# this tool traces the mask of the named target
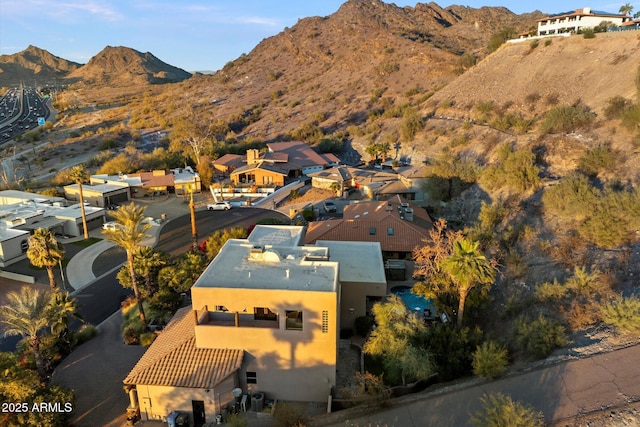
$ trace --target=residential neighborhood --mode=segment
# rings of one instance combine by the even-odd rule
[[[124,22],[168,45],[170,32],[191,51],[181,34],[247,25],[265,32],[255,47],[216,70],[185,71],[137,49],[109,45],[82,65],[31,45],[22,52],[0,55],[0,401],[0,426],[264,427],[573,426],[639,425],[640,421],[640,288],[636,280],[640,273],[640,150],[640,15],[631,4],[610,5],[611,13],[594,4],[567,11],[512,11],[506,6],[395,4],[384,0],[346,0],[331,15],[303,17],[285,28],[283,13],[294,16],[299,5],[272,5],[273,19],[260,3],[171,5],[106,4],[97,9],[70,2],[45,13],[53,26],[68,27],[70,45],[79,21],[101,28],[94,13],[125,34]],[[33,13],[27,4],[7,10],[10,25]],[[211,39],[200,59],[214,59],[223,39]]]

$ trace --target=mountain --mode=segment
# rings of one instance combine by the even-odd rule
[[[180,97],[189,107],[198,107],[199,117],[208,119],[207,111],[215,119],[226,120],[241,111],[254,118],[240,128],[236,119],[232,128],[236,132],[267,139],[280,139],[288,132],[312,122],[322,114],[321,127],[327,133],[364,123],[370,115],[388,109],[390,105],[410,102],[410,98],[428,97],[455,80],[465,70],[460,61],[464,54],[480,59],[486,56],[490,37],[505,27],[512,27],[517,32],[524,32],[533,26],[540,13],[517,15],[504,8],[484,7],[479,9],[457,6],[442,8],[435,3],[418,4],[414,7],[400,7],[377,0],[349,0],[330,16],[299,19],[296,25],[262,41],[250,53],[230,62],[212,76],[197,75],[176,89],[188,96]],[[250,112],[259,107],[260,119]]]
[[[53,55],[47,51],[31,45],[26,49],[17,53],[9,55],[0,55],[0,87],[17,85],[23,82],[28,85],[37,84],[54,84],[54,80],[59,81],[81,66],[80,64],[63,59]]]
[[[90,59],[88,63],[69,74],[68,78],[82,80],[85,85],[103,85],[118,86],[144,84],[158,84],[179,82],[189,78],[191,74],[181,69],[165,63],[149,52],[143,53],[127,47],[114,47],[108,46],[99,53]]]

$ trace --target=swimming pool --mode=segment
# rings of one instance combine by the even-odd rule
[[[409,310],[414,311],[424,312],[426,310],[434,311],[432,300],[419,295],[413,294],[410,287],[406,286],[396,286],[391,289],[392,293],[398,296]]]

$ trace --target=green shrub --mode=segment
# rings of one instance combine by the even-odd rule
[[[294,200],[300,197],[301,196],[298,189],[292,189],[290,192],[289,196],[290,200]]]
[[[566,286],[560,283],[556,279],[552,282],[546,282],[536,286],[535,291],[535,299],[538,301],[543,303],[548,302],[554,302],[562,300],[568,294],[568,290]]]
[[[592,213],[592,206],[596,206],[599,195],[599,191],[591,185],[586,176],[580,174],[566,177],[561,179],[557,185],[545,189],[542,200],[545,209],[554,214],[567,219],[573,219],[579,221],[584,219]]]
[[[227,420],[225,420],[225,423],[229,424],[230,427],[246,427],[248,426],[249,420],[244,416],[240,414],[232,414],[228,416]]]
[[[475,109],[482,114],[487,114],[495,110],[495,105],[493,101],[480,101],[482,102],[478,102],[475,106]]]
[[[588,126],[594,122],[596,115],[585,106],[577,105],[572,106],[559,106],[551,109],[544,113],[540,126],[540,132],[544,134],[557,133],[568,133]]]
[[[498,162],[486,169],[481,178],[482,182],[490,188],[495,189],[504,187],[508,187],[515,191],[522,192],[529,190],[534,190],[538,188],[540,184],[539,169],[535,164],[535,156],[532,152],[525,149],[520,149],[514,150],[507,144],[505,144],[498,149]]]
[[[521,316],[516,322],[515,336],[514,338],[516,349],[525,353],[525,355],[534,359],[542,359],[548,356],[554,349],[566,345],[565,328],[554,321],[540,315],[537,319],[531,320]]]
[[[578,169],[587,176],[594,176],[603,171],[611,172],[617,163],[617,159],[615,154],[608,145],[599,145],[587,151],[584,156],[581,157],[578,162]]]
[[[530,43],[530,49],[532,50],[538,47],[539,45],[539,40],[535,40]]]
[[[609,302],[601,307],[601,317],[603,322],[612,326],[624,333],[640,336],[640,298],[634,296],[625,298],[621,298],[615,301]]]
[[[508,396],[499,393],[495,394],[484,395],[481,399],[483,406],[483,410],[476,413],[470,419],[471,423],[477,427],[498,427],[502,426],[517,427],[542,427],[544,424],[544,418],[542,413],[534,410],[531,406],[514,401]]]
[[[314,209],[305,209],[304,211],[303,209],[302,215],[303,219],[308,222],[313,221],[315,218],[315,214],[313,210]]]
[[[623,126],[630,130],[635,131],[640,128],[640,104],[636,104],[629,107],[623,110],[620,117],[622,121]]]
[[[459,329],[453,326],[443,325],[443,326],[429,329],[427,340],[428,351],[433,355],[433,360],[437,367],[437,372],[440,380],[446,381],[468,375],[472,372],[472,364],[473,354],[481,339],[481,332],[478,330],[471,330],[468,328]]]
[[[78,331],[74,332],[74,338],[76,345],[80,345],[88,341],[94,337],[98,334],[98,332],[95,326],[90,324],[83,324]]]
[[[594,29],[590,28],[585,28],[580,31],[585,39],[592,39],[596,37],[596,34]]]
[[[510,27],[506,27],[495,33],[491,36],[489,41],[488,48],[489,52],[492,52],[496,50],[503,44],[508,40],[515,38],[517,34],[515,29]]]
[[[550,39],[546,39],[544,45],[547,46],[551,45],[552,44],[552,40]]]
[[[508,362],[508,353],[505,347],[493,341],[486,341],[477,347],[473,355],[473,359],[472,363],[474,375],[490,379],[496,378],[502,376],[506,370]]]

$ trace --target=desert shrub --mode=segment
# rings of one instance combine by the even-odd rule
[[[333,138],[324,138],[318,143],[317,148],[321,153],[331,153],[342,152],[344,149],[344,139]]]
[[[541,315],[537,319],[531,320],[524,317],[517,318],[514,336],[515,349],[522,352],[527,356],[536,359],[541,359],[547,357],[554,349],[566,345],[565,328],[561,325]]]
[[[472,372],[472,366],[473,354],[481,339],[481,331],[477,329],[473,330],[466,328],[459,329],[452,326],[444,325],[437,328],[430,328],[428,333],[427,342],[428,351],[433,355],[433,360],[436,365],[439,378],[443,381],[446,381],[468,375]]]
[[[501,426],[520,427],[542,427],[544,424],[544,418],[542,413],[534,410],[532,407],[513,400],[508,396],[499,393],[495,394],[484,395],[481,399],[484,409],[473,414],[470,420],[473,425],[477,427],[497,427]]]
[[[613,326],[621,332],[638,336],[640,336],[640,299],[635,295],[630,297],[624,297],[604,304],[601,308],[601,317],[603,322]]]
[[[294,200],[300,197],[301,195],[298,189],[292,189],[289,194],[289,196],[290,200]]]
[[[557,302],[565,298],[568,294],[568,290],[566,286],[558,282],[555,278],[553,282],[545,282],[536,286],[535,291],[535,299],[540,302]]]
[[[559,95],[556,93],[551,93],[547,95],[546,95],[544,100],[546,105],[552,106],[553,105],[557,105],[559,102]]]
[[[508,353],[506,348],[500,344],[493,341],[484,341],[481,345],[477,347],[473,355],[473,359],[472,363],[474,375],[490,379],[496,378],[502,376],[506,370],[508,362]]]
[[[459,67],[463,69],[468,69],[474,66],[477,62],[477,56],[476,58],[473,54],[466,52],[465,53],[461,55],[458,61]]]
[[[369,372],[362,373],[360,372],[355,372],[355,379],[356,383],[355,387],[345,388],[342,390],[348,397],[352,405],[362,404],[363,403],[375,403],[373,402],[383,403],[389,399],[392,395],[390,387],[385,384],[382,378],[382,375],[375,375]]]
[[[537,103],[540,99],[541,98],[540,94],[536,92],[534,92],[527,94],[525,97],[525,102],[528,104],[533,104]]]
[[[552,108],[544,113],[540,126],[540,130],[543,134],[572,132],[578,129],[586,127],[593,123],[595,119],[595,113],[591,112],[587,107],[580,105],[572,106],[560,106]]]
[[[544,45],[547,46],[548,46],[552,44],[552,40],[550,39],[546,39]]]
[[[400,129],[401,138],[403,142],[409,142],[413,140],[417,132],[421,131],[424,126],[424,122],[420,114],[416,111],[409,111],[404,114],[404,118],[402,123]]]
[[[503,44],[508,40],[515,38],[517,34],[515,29],[510,27],[505,27],[491,36],[489,41],[488,48],[489,52],[492,52],[496,50]]]
[[[480,101],[482,102],[478,102],[475,106],[475,109],[482,114],[487,114],[495,110],[495,105],[493,101]]]
[[[592,206],[596,205],[599,195],[599,191],[593,187],[585,175],[578,174],[563,178],[557,185],[545,189],[542,200],[545,209],[554,214],[565,218],[569,218],[577,220],[581,220],[587,217],[592,211]]]
[[[596,176],[599,172],[604,171],[611,172],[617,162],[616,156],[609,146],[603,145],[599,145],[589,150],[578,160],[578,170],[588,176]]]
[[[400,70],[400,65],[397,63],[388,62],[384,62],[384,63],[379,64],[376,68],[377,73],[384,76],[389,75]]]
[[[580,31],[585,39],[592,39],[596,37],[596,33],[594,29],[590,28],[585,28],[581,30]]]
[[[532,50],[538,47],[539,45],[539,40],[535,40],[530,43],[530,49]]]
[[[498,149],[498,163],[487,168],[482,175],[481,180],[486,186],[494,189],[504,187],[508,187],[515,191],[522,192],[529,190],[535,190],[540,185],[539,168],[535,164],[535,154],[525,149],[521,149],[513,150],[511,146],[506,144]]]
[[[565,286],[577,296],[589,298],[597,293],[602,277],[601,272],[597,270],[590,272],[588,272],[586,268],[577,266],[574,269],[574,274],[566,281]]]
[[[607,100],[607,105],[604,110],[604,113],[607,119],[619,118],[625,110],[632,105],[632,102],[621,96],[615,96]]]
[[[623,110],[620,117],[622,122],[622,125],[628,129],[633,131],[637,130],[640,126],[640,104],[636,104],[629,107]]]
[[[533,118],[525,118],[520,116],[516,116],[512,125],[513,128],[520,134],[524,134],[531,130],[534,126],[537,120]]]
[[[594,325],[600,321],[600,302],[590,301],[583,304],[576,300],[573,300],[567,313],[567,323],[572,331],[580,331]]]

